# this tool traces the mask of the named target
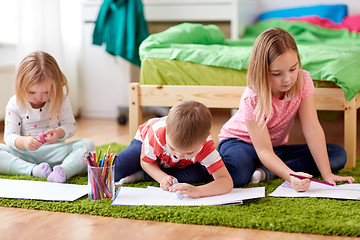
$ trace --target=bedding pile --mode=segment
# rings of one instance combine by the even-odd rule
[[[280,27],[288,31],[294,38],[298,45],[303,69],[309,71],[313,80],[323,80],[332,82],[343,89],[346,99],[351,100],[360,90],[360,83],[359,79],[360,73],[360,34],[355,31],[352,32],[345,28],[336,29],[323,27],[304,20],[299,21],[292,19],[269,19],[271,20],[262,21],[247,27],[243,37],[237,40],[226,39],[224,34],[216,25],[206,25],[191,23],[183,23],[170,28],[162,32],[151,35],[140,44],[140,57],[143,62],[147,60],[161,60],[183,62],[186,64],[199,64],[222,69],[227,68],[240,71],[244,74],[248,66],[249,57],[254,42],[257,36],[266,29],[274,27]],[[237,85],[232,81],[230,84],[221,84],[224,85]],[[209,85],[206,81],[201,85]]]

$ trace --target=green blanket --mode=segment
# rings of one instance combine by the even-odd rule
[[[290,32],[297,42],[301,58],[303,69],[309,71],[313,80],[325,80],[334,82],[343,89],[347,100],[351,100],[360,90],[360,35],[357,33],[351,33],[347,30],[334,30],[324,28],[303,22],[287,21],[277,19],[275,20],[264,21],[247,27],[244,37],[238,40],[225,39],[223,32],[216,25],[207,25],[188,23],[184,23],[170,28],[162,32],[151,35],[140,44],[140,56],[142,60],[147,59],[163,59],[176,60],[201,64],[210,66],[230,68],[240,70],[247,69],[249,57],[254,42],[257,36],[266,29],[273,27],[280,27]]]

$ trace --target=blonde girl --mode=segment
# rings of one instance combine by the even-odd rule
[[[233,179],[235,187],[243,186],[249,183],[256,183],[267,178],[278,176],[289,182],[296,191],[306,191],[310,185],[310,179],[299,179],[289,175],[293,173],[307,177],[319,175],[327,182],[334,184],[338,181],[345,181],[352,183],[355,178],[338,176],[332,173],[343,168],[347,159],[345,150],[340,146],[333,144],[326,144],[324,133],[318,120],[314,102],[314,87],[309,72],[302,70],[299,54],[295,41],[287,31],[279,28],[273,28],[265,31],[259,35],[254,44],[249,63],[247,78],[248,85],[240,101],[239,111],[223,126],[219,135],[219,152]],[[298,112],[302,128],[307,144],[299,145],[286,145],[289,133]]]
[[[16,77],[15,89],[16,95],[11,97],[6,107],[4,139],[6,145],[0,144],[0,174],[15,175],[31,175],[42,178],[47,178],[48,181],[57,182],[64,182],[71,177],[86,172],[86,164],[83,158],[85,152],[94,150],[95,146],[90,140],[86,139],[65,143],[65,139],[73,136],[77,128],[68,96],[68,86],[66,78],[60,69],[56,61],[52,56],[45,52],[37,51],[30,54],[23,59],[19,66]]]

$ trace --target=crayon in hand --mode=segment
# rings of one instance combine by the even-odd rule
[[[290,173],[290,176],[292,176],[296,177],[300,179],[309,179],[311,181],[317,182],[322,184],[331,185],[329,186],[333,186],[335,185],[327,182],[326,182],[311,178],[303,176]]]

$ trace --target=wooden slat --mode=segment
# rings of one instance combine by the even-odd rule
[[[174,86],[168,85],[164,86],[148,85],[141,85],[140,92],[140,100],[142,106],[152,106],[169,107],[173,106],[177,102],[183,100],[195,100],[201,102],[210,108],[238,108],[239,104],[240,98],[246,87],[216,86]]]
[[[345,107],[345,98],[343,90],[340,88],[315,88],[315,94],[314,92],[315,101],[315,105],[317,110],[323,110],[340,111],[344,111]]]
[[[142,118],[142,111],[140,99],[140,87],[139,83],[131,83],[129,86],[129,124],[130,140],[134,137]]]
[[[187,99],[188,100],[196,100],[205,104],[210,108],[238,108],[240,98],[246,87],[232,86],[190,86],[154,85],[141,85],[140,92],[140,100],[142,106],[156,106],[169,107],[173,106],[176,102]],[[341,88],[315,88],[315,96],[316,108],[319,110],[344,110],[345,107],[344,94]]]
[[[345,109],[344,114],[344,147],[346,151],[347,155],[347,162],[345,167],[349,168],[351,167],[355,167],[356,163],[356,145],[357,121],[357,117],[356,98],[355,97],[350,101],[346,101]]]
[[[357,93],[356,97],[355,95],[355,101],[356,109],[360,108],[360,93]]]

